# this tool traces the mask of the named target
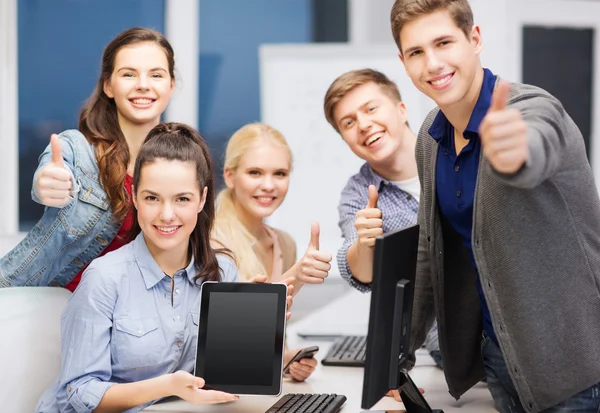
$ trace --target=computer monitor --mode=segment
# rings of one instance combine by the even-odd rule
[[[372,289],[368,329],[362,400],[361,407],[368,410],[376,403],[391,389],[399,389],[407,413],[434,413],[406,372],[406,354],[409,349],[412,311],[419,235],[419,225],[409,227],[386,234],[377,238],[375,246]]]

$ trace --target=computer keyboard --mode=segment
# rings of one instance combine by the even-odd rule
[[[336,339],[326,356],[322,361],[322,365],[335,366],[364,367],[365,363],[366,347],[366,336],[342,336]]]
[[[286,394],[265,412],[268,413],[334,413],[338,412],[346,400],[346,396],[334,394]]]

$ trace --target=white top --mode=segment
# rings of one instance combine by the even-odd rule
[[[420,183],[418,175],[407,180],[399,181],[389,181],[397,186],[402,190],[413,196],[419,203],[420,201]]]

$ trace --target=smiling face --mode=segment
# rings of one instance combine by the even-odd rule
[[[379,166],[388,164],[392,158],[396,157],[402,145],[404,134],[408,131],[406,107],[403,102],[395,101],[382,91],[380,86],[372,82],[368,82],[351,90],[336,104],[333,113],[333,118],[344,140],[355,154],[375,168]]]
[[[456,24],[447,10],[440,10],[435,12],[421,16],[405,24],[400,31],[400,42],[402,49],[399,55],[405,67],[406,72],[416,87],[433,100],[443,110],[458,104],[472,104],[476,101],[481,84],[478,79],[483,77],[482,67],[479,58],[482,48],[482,43],[479,27],[474,25],[468,37]]]
[[[226,184],[233,192],[238,213],[243,214],[242,221],[260,221],[269,216],[281,205],[288,191],[291,162],[288,151],[281,145],[265,139],[261,139],[245,151],[236,169],[225,168],[224,173]]]
[[[104,85],[104,91],[107,96],[114,99],[117,109],[120,124],[126,123],[134,125],[143,125],[149,123],[153,126],[159,123],[160,117],[168,105],[174,86],[174,79],[170,77],[167,57],[164,50],[157,44],[153,42],[141,42],[122,47],[116,54],[113,71],[109,80]]]
[[[207,187],[200,191],[197,180],[195,165],[191,162],[169,161],[162,159],[157,159],[152,162],[142,166],[138,186],[134,191],[133,201],[137,211],[137,219],[150,253],[155,257],[162,252],[177,254],[185,254],[188,249],[190,235],[196,226],[198,215],[204,206],[206,199]]]

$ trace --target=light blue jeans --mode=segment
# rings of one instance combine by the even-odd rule
[[[519,399],[498,344],[491,339],[487,334],[483,333],[481,347],[483,360],[485,367],[487,383],[497,409],[501,413],[523,413],[525,412]],[[600,383],[597,384],[562,402],[557,405],[543,411],[542,413],[600,413]]]

